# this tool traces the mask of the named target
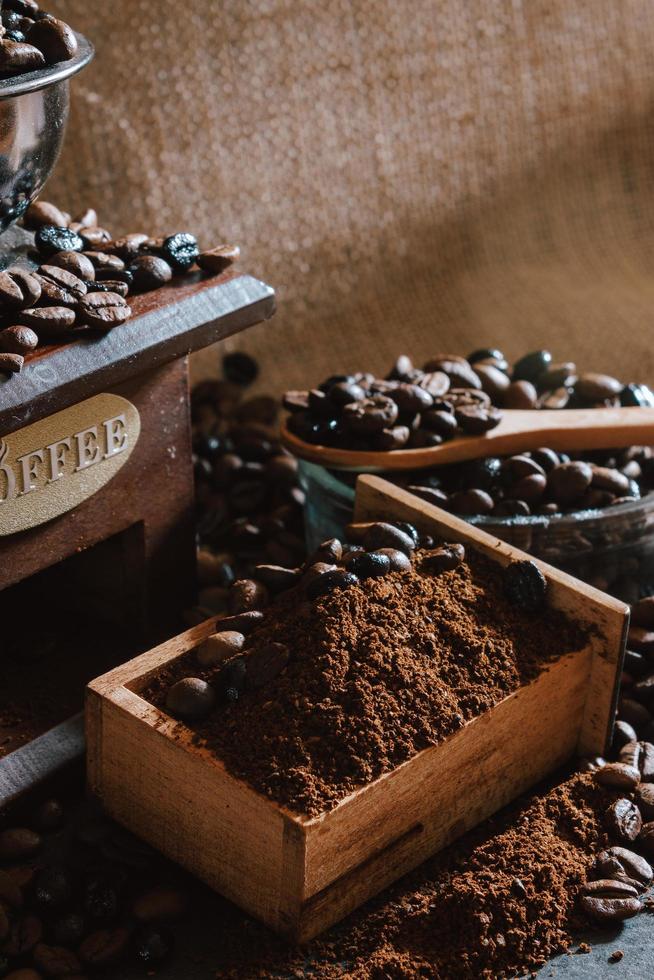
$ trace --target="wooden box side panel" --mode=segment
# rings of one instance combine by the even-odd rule
[[[564,762],[574,751],[591,661],[590,650],[568,656],[439,745],[421,753],[396,770],[345,800],[334,810],[307,824],[305,900],[298,935],[304,941],[344,916],[399,877],[510,802]]]
[[[590,622],[597,632],[591,639],[593,658],[585,707],[579,718],[579,732],[577,751],[583,754],[603,754],[610,741],[629,621],[629,607],[625,604],[454,516],[377,477],[363,476],[358,478],[354,519],[361,521],[380,519],[391,514],[396,518],[410,521],[422,530],[473,546],[498,563],[506,566],[511,560],[528,558],[536,562],[548,579],[549,599],[552,605],[575,619]]]
[[[90,786],[112,817],[246,910],[275,928],[280,928],[280,897],[297,885],[295,907],[299,907],[296,840],[289,841],[284,829],[287,819],[277,808],[229,775],[202,752],[189,747],[184,739],[170,737],[175,724],[127,689],[118,689],[111,698],[90,689],[87,696],[88,777]],[[288,897],[281,912],[285,913],[294,903]]]

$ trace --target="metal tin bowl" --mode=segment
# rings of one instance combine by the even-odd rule
[[[69,109],[69,79],[87,65],[94,56],[94,47],[82,36],[77,33],[78,49],[74,59],[49,67],[0,80],[0,232],[4,231],[25,212],[30,203],[39,193],[53,170],[62,146]]]

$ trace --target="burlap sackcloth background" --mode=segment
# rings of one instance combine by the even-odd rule
[[[645,0],[187,0],[52,0],[43,4],[87,35],[97,47],[97,59],[72,85],[72,111],[66,147],[45,196],[73,210],[96,204],[104,222],[121,232],[195,230],[205,245],[233,239],[243,246],[243,266],[277,288],[279,311],[272,324],[256,328],[231,346],[247,347],[265,363],[267,389],[318,382],[326,373],[354,368],[386,369],[401,350],[421,359],[444,349],[464,353],[479,345],[501,345],[510,356],[547,344],[559,359],[575,359],[587,367],[614,371],[626,380],[654,380],[651,321],[654,296],[653,176],[654,2]],[[215,349],[197,356],[196,377],[215,372],[219,360]]]

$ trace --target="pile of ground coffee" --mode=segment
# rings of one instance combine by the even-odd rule
[[[568,948],[578,924],[578,895],[594,853],[608,842],[602,825],[603,813],[616,794],[595,784],[589,774],[571,776],[555,787],[518,801],[399,882],[330,931],[299,950],[290,948],[227,904],[214,940],[219,953],[210,964],[217,978],[257,978],[300,976],[378,980],[382,978],[491,978],[519,976],[544,964],[551,956]]]
[[[263,622],[248,639],[249,655],[281,641],[290,652],[289,665],[268,684],[245,692],[236,703],[226,703],[202,721],[192,723],[198,742],[209,747],[225,762],[229,770],[261,792],[299,812],[315,815],[330,807],[358,787],[391,770],[426,747],[435,744],[536,676],[555,657],[581,648],[585,641],[584,629],[549,607],[530,612],[510,602],[505,594],[505,577],[495,563],[470,549],[467,560],[446,574],[434,575],[421,569],[421,559],[430,552],[417,552],[410,571],[393,573],[308,601],[300,586],[284,593],[265,611]],[[201,669],[193,651],[153,679],[143,696],[163,710],[172,683],[191,675],[211,683],[218,668]]]

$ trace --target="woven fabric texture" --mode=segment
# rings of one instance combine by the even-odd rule
[[[401,350],[421,359],[443,350],[462,353],[482,345],[502,346],[511,357],[545,344],[560,360],[575,359],[587,368],[613,370],[627,380],[654,379],[650,323],[654,298],[652,176],[654,171],[653,94],[654,3],[647,0],[338,0],[51,0],[47,6],[93,40],[98,58],[74,83],[69,134],[58,168],[44,195],[74,209],[96,204],[103,220],[119,232],[194,230],[207,246],[225,238],[243,246],[243,268],[269,281],[279,292],[276,320],[231,344],[254,352],[265,364],[268,387],[300,386],[345,369],[385,370]],[[212,349],[196,357],[196,377],[216,371],[218,352]]]

